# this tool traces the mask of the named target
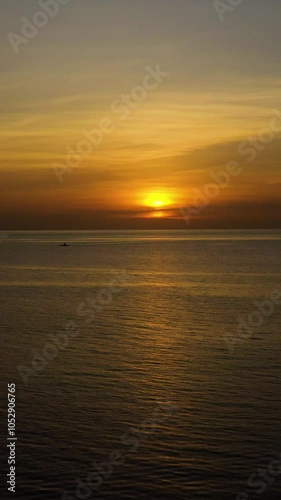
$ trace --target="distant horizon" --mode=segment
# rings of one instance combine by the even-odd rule
[[[226,232],[243,231],[281,231],[281,227],[264,228],[260,227],[250,227],[246,228],[185,228],[172,228],[168,229],[154,228],[149,229],[145,228],[138,229],[134,228],[116,229],[118,228],[110,229],[0,229],[0,233],[4,232],[8,235],[9,233],[42,232],[89,232],[93,231],[100,232],[130,232],[135,231],[150,232],[165,231],[169,232],[174,231],[184,232],[209,231],[222,231]],[[1,240],[1,233],[0,238]]]

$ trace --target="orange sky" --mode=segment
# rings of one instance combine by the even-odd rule
[[[0,21],[3,45],[1,54],[2,82],[0,87],[2,114],[0,141],[0,187],[1,229],[183,228],[187,227],[281,227],[280,190],[281,183],[280,164],[281,100],[280,77],[280,5],[272,1],[255,7],[255,16],[251,15],[251,5],[242,5],[223,22],[219,21],[210,1],[156,0],[152,3],[146,0],[133,5],[131,1],[115,2],[71,2],[62,8],[56,18],[50,18],[47,25],[15,53],[6,33],[21,33],[23,16],[31,19],[38,9],[38,2],[10,0],[4,15]],[[219,185],[215,196],[209,196],[209,184],[225,175],[229,164],[235,160],[237,167],[236,175],[230,175],[226,186]],[[184,220],[182,206],[189,219]],[[198,202],[198,197],[203,196],[205,201]]]

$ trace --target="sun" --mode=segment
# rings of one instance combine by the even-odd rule
[[[144,205],[151,208],[156,209],[162,209],[169,206],[171,203],[169,196],[164,193],[160,192],[151,192],[144,200]]]
[[[171,189],[160,188],[156,188],[148,191],[143,191],[139,192],[138,197],[138,205],[140,209],[142,206],[142,216],[146,218],[169,218],[173,212],[176,198],[177,199],[176,195],[175,190]]]
[[[152,204],[150,205],[156,208],[163,207],[165,204],[163,200],[157,199],[159,200],[151,200],[150,204]]]

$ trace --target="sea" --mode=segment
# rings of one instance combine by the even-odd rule
[[[8,232],[0,236],[1,349],[0,354],[1,394],[1,498],[67,500],[79,499],[126,500],[132,499],[163,500],[246,500],[255,499],[276,500],[281,498],[281,437],[280,428],[281,406],[280,376],[281,348],[281,230],[242,230],[184,230],[180,231],[76,231]],[[8,490],[10,449],[16,458],[15,494]]]

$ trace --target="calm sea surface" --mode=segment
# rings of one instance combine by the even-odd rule
[[[235,499],[239,493],[248,493],[249,498],[280,499],[281,475],[268,472],[266,479],[258,479],[259,469],[267,469],[273,460],[280,461],[281,445],[280,425],[281,407],[280,374],[281,348],[281,305],[268,304],[264,314],[258,313],[257,304],[270,298],[274,290],[281,290],[281,231],[217,231],[42,232],[10,233],[0,243],[1,343],[1,476],[2,498],[13,498],[6,488],[7,460],[7,383],[16,383],[17,477],[17,499],[45,499],[77,499]],[[245,321],[240,339],[237,332],[239,318]],[[252,485],[247,482],[253,474]],[[65,241],[68,247],[58,246]]]

